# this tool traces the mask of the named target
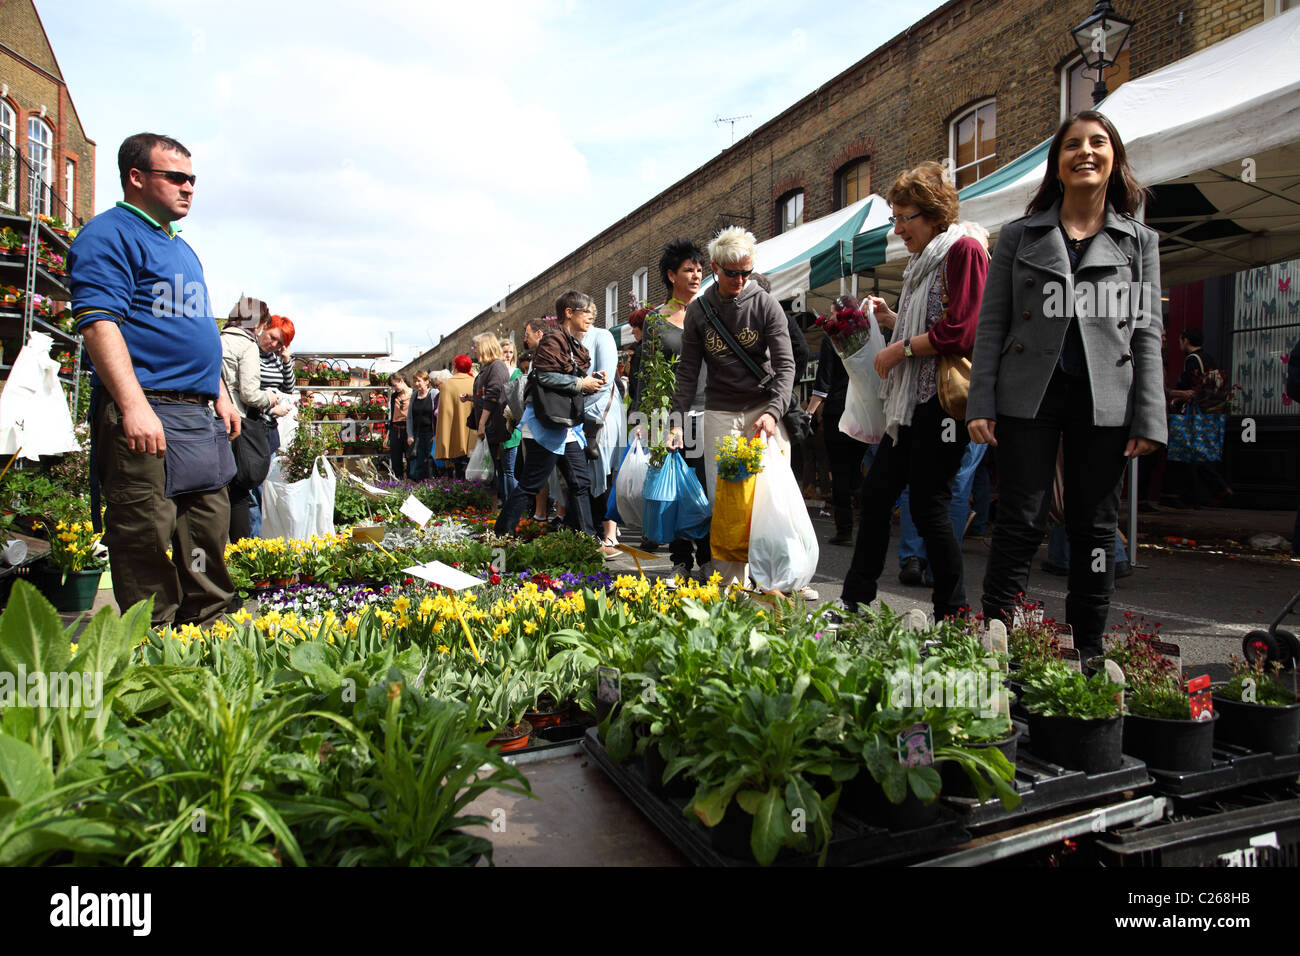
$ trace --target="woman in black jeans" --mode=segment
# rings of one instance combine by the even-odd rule
[[[412,480],[423,481],[428,477],[430,454],[434,433],[434,400],[428,373],[422,370],[414,374],[414,393],[410,396],[407,417],[407,444],[410,449],[409,475]]]
[[[875,368],[882,379],[886,429],[863,487],[864,508],[853,559],[842,593],[843,602],[850,611],[875,599],[888,548],[893,505],[904,488],[910,487],[910,513],[924,540],[934,579],[932,598],[935,620],[960,613],[965,603],[962,559],[949,516],[952,484],[968,442],[963,425],[941,407],[937,389],[940,356],[961,357],[970,353],[989,260],[982,244],[958,224],[958,197],[942,166],[930,161],[900,175],[888,193],[895,230],[911,255],[905,270],[897,315],[880,298],[870,299],[881,326],[893,329],[893,341],[876,355]]]
[[[1050,144],[1044,180],[1022,218],[1006,225],[998,238],[978,326],[967,415],[970,440],[998,447],[999,498],[991,551],[984,582],[984,615],[1010,618],[1019,596],[1027,591],[1030,563],[1043,539],[1059,443],[1064,444],[1064,506],[1071,556],[1066,618],[1083,659],[1100,654],[1115,574],[1114,541],[1118,514],[1120,481],[1129,459],[1152,452],[1167,440],[1161,355],[1160,281],[1157,234],[1131,217],[1142,198],[1115,126],[1102,114],[1086,110],[1064,121]]]

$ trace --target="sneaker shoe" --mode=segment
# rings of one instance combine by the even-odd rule
[[[814,588],[810,587],[806,587],[796,592],[797,596],[808,602],[815,602],[819,600],[819,592]]]
[[[1122,562],[1118,562],[1116,566],[1115,575],[1115,579],[1125,578],[1132,575],[1135,572],[1129,560]]]
[[[1069,573],[1069,568],[1058,565],[1044,559],[1040,566],[1044,572],[1057,576],[1068,577]]]
[[[691,578],[691,566],[685,563],[677,563],[672,566],[671,577],[674,582],[680,577],[684,581],[689,581]]]
[[[924,582],[924,570],[921,560],[916,557],[908,557],[902,564],[899,575],[899,581],[906,586],[922,586]]]
[[[853,546],[854,542],[851,533],[843,533],[837,532],[836,535],[828,540],[828,544],[836,546]]]

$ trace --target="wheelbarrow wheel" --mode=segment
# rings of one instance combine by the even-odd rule
[[[1248,661],[1254,665],[1259,666],[1265,665],[1272,661],[1279,661],[1283,659],[1284,653],[1281,643],[1275,634],[1265,630],[1257,630],[1250,631],[1243,639],[1242,644],[1243,654]]]
[[[1273,632],[1280,646],[1281,654],[1280,660],[1286,668],[1292,668],[1300,658],[1300,638],[1295,634],[1287,630],[1277,629]]]

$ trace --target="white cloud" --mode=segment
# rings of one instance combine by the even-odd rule
[[[939,0],[863,4],[851,11],[796,0],[780,4],[686,0],[657,5],[540,0],[447,4],[408,0],[272,2],[261,0],[122,0],[36,0],[87,133],[99,143],[96,207],[105,209],[120,195],[114,161],[120,139],[147,127],[177,136],[191,148],[200,182],[184,233],[201,257],[217,307],[247,291],[297,321],[300,348],[378,349],[391,329],[399,340],[424,345],[455,328],[729,146],[732,131],[714,117],[752,114],[735,127],[738,140],[939,4]],[[105,49],[148,49],[151,69],[105,71]]]

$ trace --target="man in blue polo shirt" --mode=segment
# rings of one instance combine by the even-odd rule
[[[153,624],[211,623],[226,610],[234,591],[223,558],[228,538],[229,502],[224,489],[236,472],[229,441],[238,435],[240,420],[221,380],[222,352],[200,262],[172,225],[189,213],[195,182],[188,150],[174,139],[144,132],[126,139],[119,150],[118,163],[125,200],[88,222],[69,249],[69,268],[74,316],[92,362],[92,472],[105,501],[105,544],[109,550],[115,599],[122,610],[145,598],[154,597]]]

